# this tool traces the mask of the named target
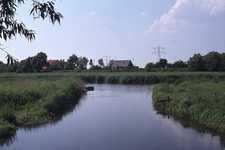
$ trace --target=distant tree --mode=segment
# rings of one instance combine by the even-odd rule
[[[167,63],[167,68],[172,68],[172,64],[171,63]]]
[[[79,69],[87,69],[87,63],[89,62],[87,58],[85,57],[80,57],[79,62]]]
[[[93,65],[93,66],[88,69],[90,70],[102,70],[103,68],[97,65]]]
[[[7,65],[3,63],[0,63],[0,72],[2,73],[7,71]]]
[[[71,55],[67,61],[66,68],[67,69],[71,69],[69,70],[73,69],[78,68],[79,64],[79,58],[74,54],[72,55]]]
[[[19,63],[17,67],[17,68],[16,72],[20,73],[24,72],[25,73],[29,72],[33,72],[33,68],[31,62],[32,58],[30,57],[26,58],[28,59],[23,60],[20,62]]]
[[[204,71],[206,70],[205,63],[203,58],[204,57],[200,55],[202,54],[197,53],[199,54],[194,54],[192,58],[191,56],[187,62],[188,68],[187,66],[188,70],[193,71]]]
[[[98,60],[98,64],[103,67],[105,66],[102,58]]]
[[[64,60],[58,60],[60,61],[56,61],[52,62],[52,63],[49,68],[50,72],[52,70],[64,70],[64,67],[66,63]]]
[[[182,61],[183,60],[178,60],[180,61],[176,61],[172,64],[172,68],[187,68],[187,63]]]
[[[25,0],[0,0],[0,38],[5,40],[6,41],[11,38],[16,36],[17,34],[22,35],[29,41],[31,41],[35,40],[35,31],[33,30],[28,29],[23,22],[18,22],[18,19],[14,18],[19,15],[17,15],[17,9],[19,5],[24,4],[25,4]],[[57,21],[60,25],[60,20],[64,17],[60,13],[55,11],[54,5],[55,5],[53,1],[49,1],[45,2],[44,1],[40,2],[36,0],[30,0],[32,3],[33,8],[31,10],[29,15],[33,15],[34,19],[39,18],[46,19],[44,18],[49,18],[49,21],[53,24]],[[9,63],[13,63],[16,59],[11,55],[7,53],[7,66]]]
[[[213,51],[208,53],[202,58],[204,58],[205,64],[208,71],[219,71],[220,69],[220,59],[221,61],[220,56],[221,55],[217,52],[213,52]]]
[[[165,68],[167,65],[167,60],[165,59],[160,59],[160,61],[155,64],[155,67],[158,68]]]
[[[112,60],[109,61],[108,68],[111,69],[112,69],[112,66],[114,62],[113,58]]]
[[[35,71],[40,72],[43,68],[45,66],[49,66],[49,64],[47,62],[47,55],[44,53],[43,52],[39,52],[37,55],[32,58],[31,63],[32,66]]]
[[[92,68],[93,65],[93,61],[94,60],[90,59],[89,64]]]
[[[221,57],[220,64],[220,69],[221,71],[225,71],[225,53],[223,53],[219,56]]]
[[[145,66],[145,71],[152,71],[153,68],[155,68],[155,66],[153,62],[149,62],[151,63],[147,63]]]

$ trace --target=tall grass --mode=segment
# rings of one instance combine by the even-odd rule
[[[199,89],[195,89],[192,93],[190,90],[195,88],[183,81],[193,81],[189,84],[199,84],[203,82],[209,81],[217,85],[216,83],[220,84],[220,82],[225,81],[225,73],[213,72],[139,72],[95,72],[81,71],[79,72],[65,72],[43,73],[17,74],[14,73],[10,74],[0,74],[0,136],[6,133],[10,133],[16,130],[16,126],[27,122],[36,123],[45,121],[52,112],[52,114],[69,105],[83,93],[83,82],[89,83],[134,84],[144,84],[167,83],[172,83],[175,85],[179,85],[177,90],[174,92],[175,87],[168,87],[164,85],[160,85],[161,92],[156,90],[160,87],[156,86],[154,94],[154,96],[163,91],[165,92],[158,95],[164,98],[169,94],[170,97],[175,97],[177,102],[181,101],[182,105],[179,105],[180,110],[179,115],[193,113],[189,109],[188,113],[181,112],[187,110],[182,108],[186,105],[191,105],[190,109],[202,110],[206,104],[208,113],[204,114],[210,114],[212,117],[215,112],[208,108],[208,105],[219,112],[225,108],[218,108],[225,105],[220,99],[221,95],[220,92],[215,91],[214,94],[219,99],[217,103],[220,105],[215,105],[209,102],[203,104],[201,99],[208,98],[208,96],[204,96],[200,91],[194,96],[193,92],[195,92]],[[172,102],[165,107],[170,111],[179,106],[173,107]],[[198,107],[192,107],[195,101],[199,101]],[[199,115],[192,115],[194,119],[198,116],[204,118],[203,115],[197,114]],[[185,100],[178,100],[179,95],[182,95]],[[188,85],[186,88],[178,88],[186,84]],[[215,124],[216,127],[224,124]],[[159,105],[159,108],[164,108],[164,104],[163,106]],[[211,90],[217,89],[216,85]],[[176,98],[174,93],[179,94]],[[158,107],[158,103],[154,106]],[[222,86],[221,89],[225,89]],[[224,129],[224,126],[220,127]],[[208,122],[204,120],[203,122]],[[217,122],[222,122],[218,120]]]
[[[189,119],[198,121],[201,124],[203,124],[209,127],[217,129],[223,133],[225,133],[225,81],[216,83],[214,82],[202,82],[198,83],[198,82],[187,81],[175,86],[170,86],[167,84],[162,84],[156,85],[153,91],[153,103],[156,110],[165,112],[171,114],[175,115],[177,117],[184,119]],[[168,95],[170,99],[174,99],[170,102],[155,102],[158,100],[163,100],[168,98]]]
[[[49,115],[53,114],[66,107],[75,103],[84,91],[83,86],[83,82],[69,78],[53,81],[33,79],[33,80],[30,79],[26,80],[8,81],[0,82],[0,137],[13,132],[16,130],[16,126],[26,123],[37,123],[45,121],[48,119]]]
[[[14,74],[0,74],[0,82],[5,80],[10,81],[29,79],[49,80],[53,81],[58,80],[64,78],[78,78],[82,80],[87,83],[110,83],[129,84],[146,84],[165,83],[169,83],[178,84],[183,82],[184,81],[194,81],[199,82],[210,81],[208,80],[215,82],[225,81],[225,73],[223,72],[107,72],[93,71],[95,72],[87,71],[82,71],[78,72],[56,72],[48,73]]]

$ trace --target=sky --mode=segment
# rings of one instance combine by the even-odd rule
[[[55,3],[56,11],[60,12],[64,17],[59,24],[52,25],[48,19],[34,19],[29,14],[32,6],[30,1],[25,1],[25,5],[20,5],[17,10],[17,20],[23,22],[27,28],[35,30],[36,34],[36,40],[32,42],[28,42],[24,37],[18,35],[14,38],[6,42],[0,38],[0,42],[5,50],[20,61],[35,55],[40,52],[47,53],[48,60],[61,59],[67,60],[73,54],[91,59],[93,59],[95,65],[97,65],[98,59],[103,58],[105,62],[111,60],[131,60],[137,66],[144,68],[147,63],[152,62],[156,63],[158,59],[158,46],[162,47],[160,57],[167,60],[169,64],[179,60],[186,61],[195,54],[199,53],[205,55],[212,51],[216,51],[220,53],[225,53],[225,0],[140,0],[57,0]],[[0,61],[7,63],[5,58],[6,54],[2,51],[0,54]]]

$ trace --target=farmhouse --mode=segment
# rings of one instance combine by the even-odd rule
[[[131,61],[132,60],[115,60],[112,65],[113,70],[114,69],[121,68],[123,69],[129,67],[133,67],[133,65]]]
[[[43,67],[43,69],[46,69],[50,67],[52,63],[57,61],[59,60],[49,60],[45,61],[50,64],[49,65],[48,67],[46,66]]]

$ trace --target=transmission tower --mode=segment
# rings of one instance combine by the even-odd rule
[[[103,60],[105,57],[106,62],[105,65],[107,66],[108,65],[107,62],[108,62],[107,59],[108,58],[110,58],[110,56],[106,56],[108,55],[104,56],[103,55]]]
[[[156,51],[151,53],[154,54],[158,54],[157,60],[159,63],[160,59],[160,54],[165,54],[165,52],[160,50],[162,49],[162,50],[166,48],[162,47],[158,46],[159,47],[153,47],[154,50],[159,49]]]

